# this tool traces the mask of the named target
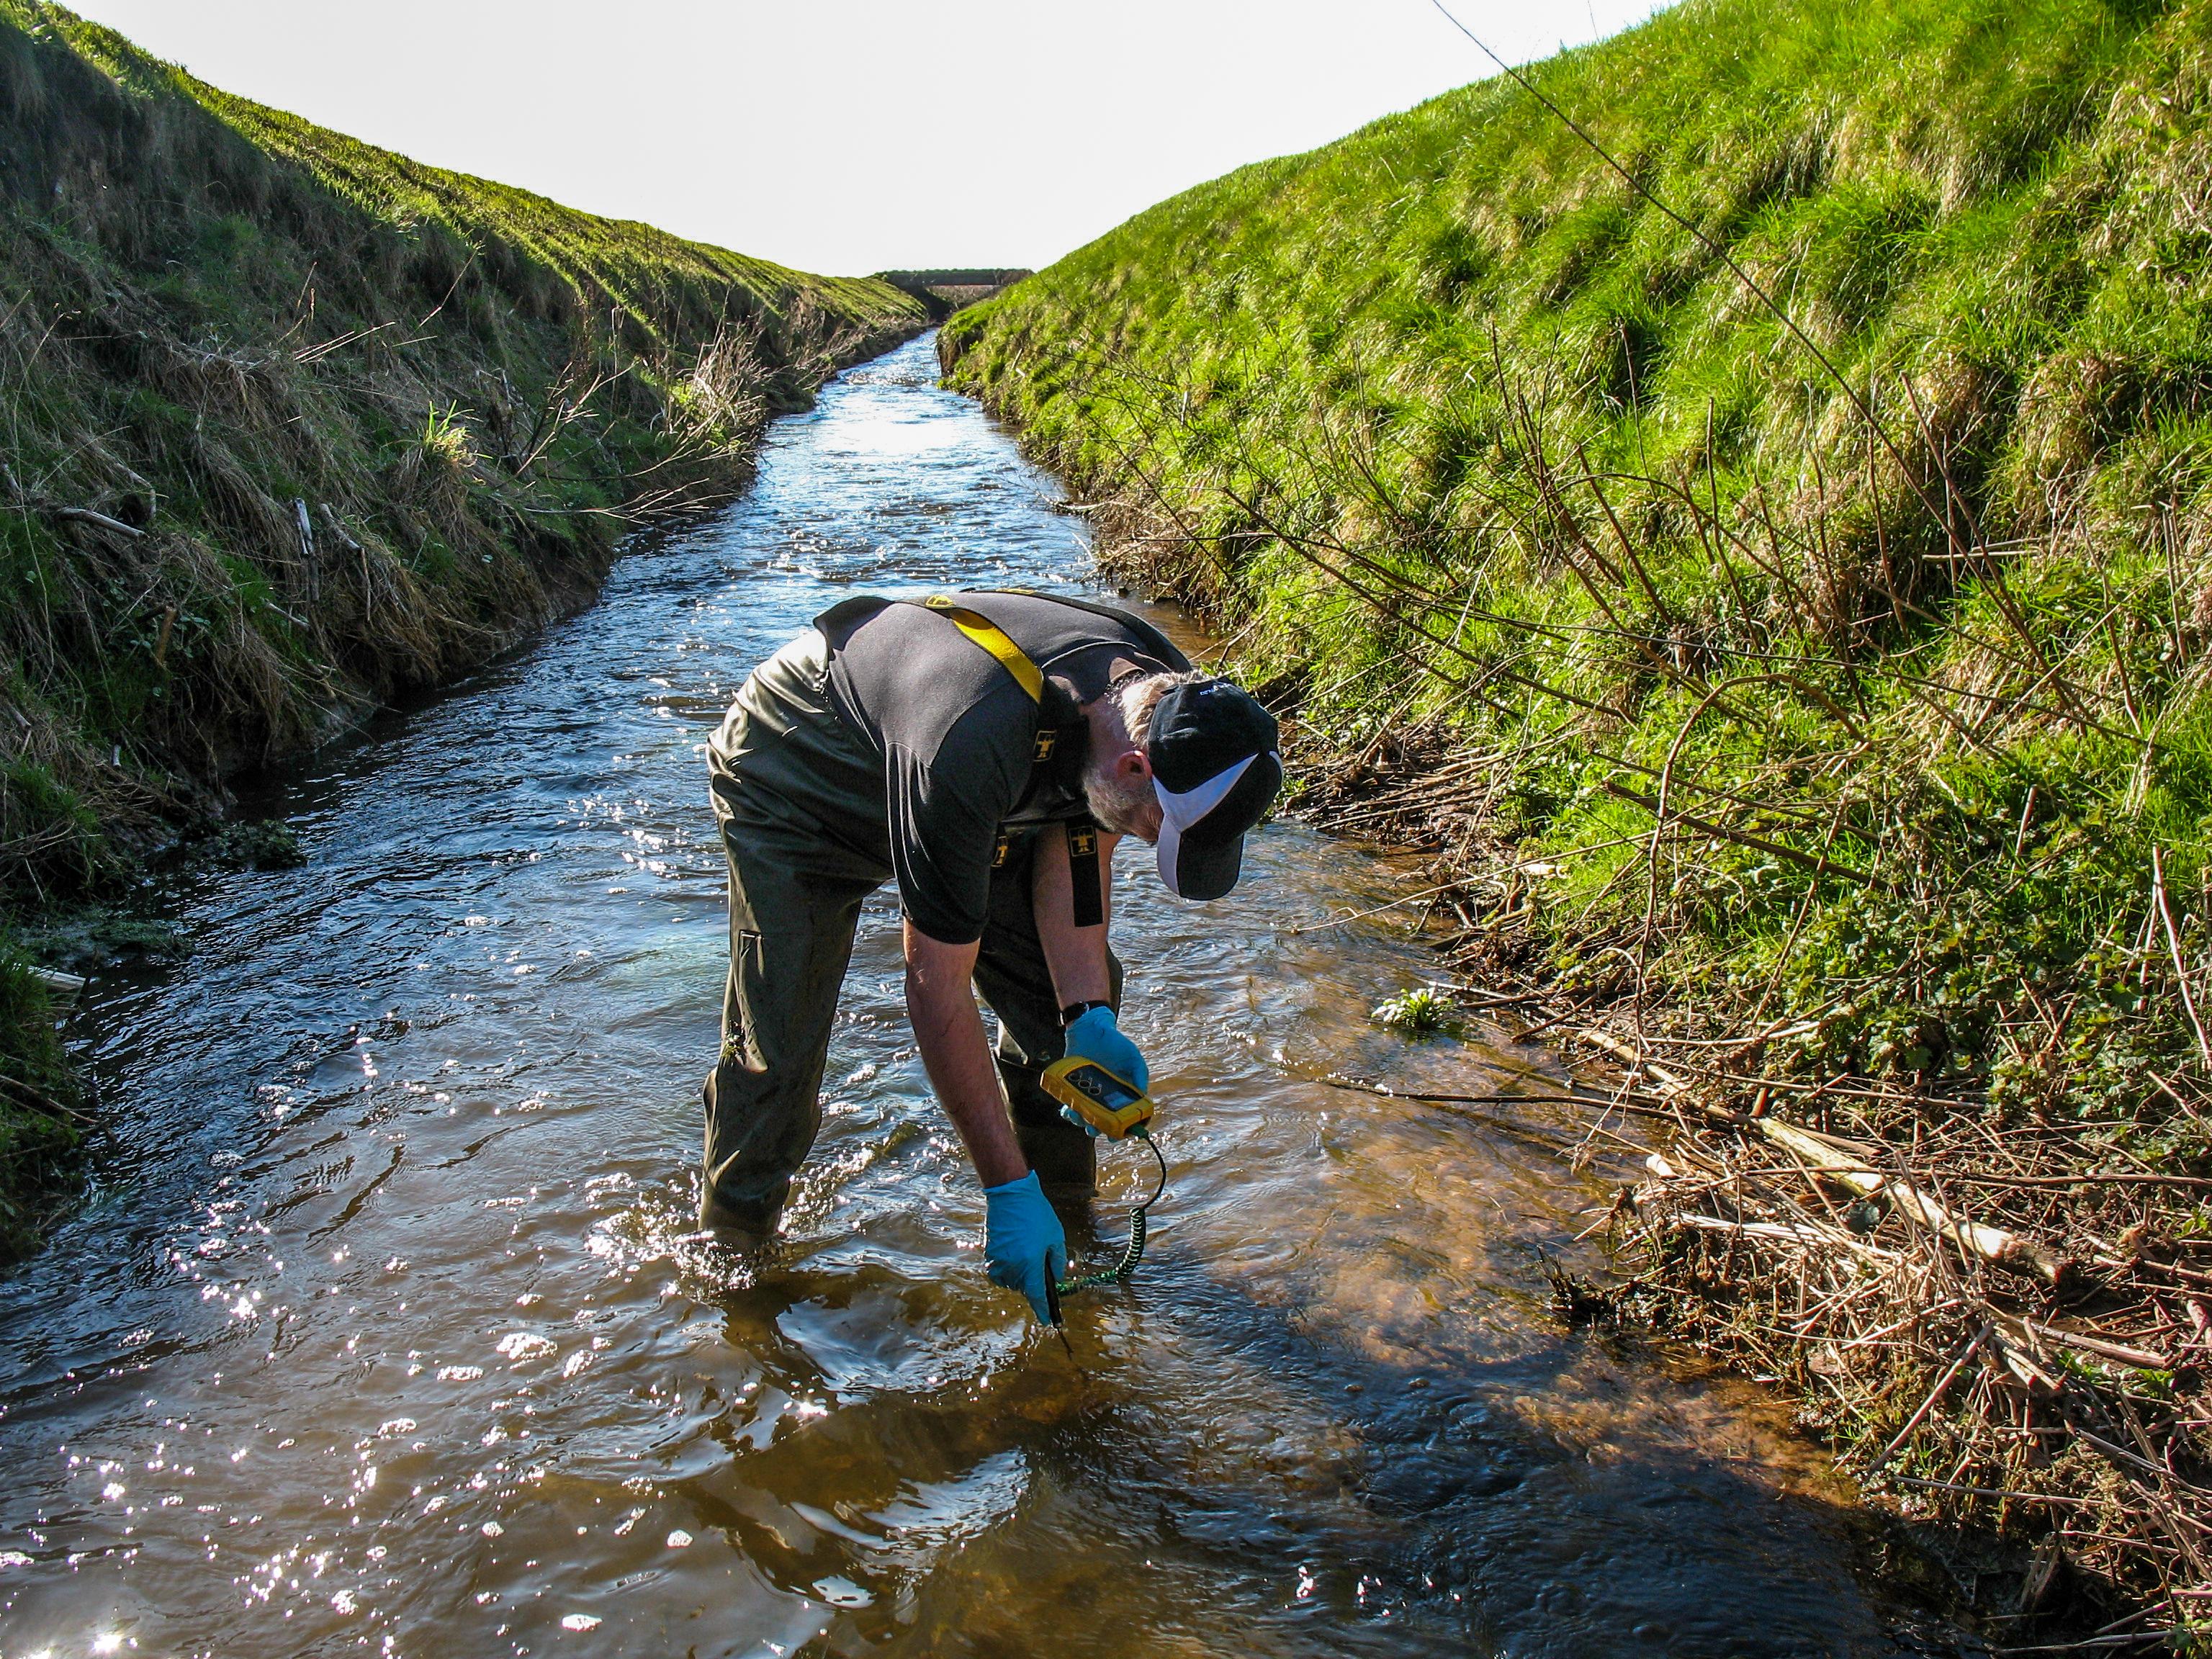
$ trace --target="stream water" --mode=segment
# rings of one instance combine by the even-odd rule
[[[1474,1117],[1304,1080],[1340,1071],[1448,1092],[1547,1087],[1533,1051],[1390,1036],[1364,1011],[1435,969],[1405,909],[1318,927],[1407,897],[1415,884],[1376,854],[1282,822],[1265,830],[1232,902],[1181,906],[1131,859],[1116,902],[1133,1032],[1151,1056],[1173,1175],[1138,1279],[1072,1302],[1066,1350],[981,1273],[980,1195],[928,1094],[901,1011],[896,903],[880,893],[866,915],[831,1060],[827,1121],[774,1258],[735,1278],[690,1243],[700,1078],[716,1047],[726,908],[700,748],[748,667],[848,592],[1079,584],[1088,562],[1079,523],[973,405],[938,388],[928,338],[845,374],[771,433],[745,501],[620,563],[600,603],[529,650],[283,782],[274,799],[312,855],[301,870],[214,879],[186,896],[189,963],[99,981],[75,1025],[117,1129],[94,1201],[0,1288],[0,1655],[1855,1655],[1893,1652],[1883,1604],[1854,1574],[1855,1534],[1810,1462],[1739,1390],[1672,1381],[1549,1318],[1542,1253],[1567,1255],[1608,1189],[1571,1158],[1587,1124],[1539,1101]],[[1110,1252],[1151,1160],[1112,1152],[1091,1258]]]

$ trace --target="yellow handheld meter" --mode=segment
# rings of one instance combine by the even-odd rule
[[[1089,1059],[1070,1056],[1045,1067],[1040,1078],[1045,1091],[1109,1139],[1119,1139],[1133,1133],[1142,1136],[1156,1109],[1152,1100],[1135,1085]]]

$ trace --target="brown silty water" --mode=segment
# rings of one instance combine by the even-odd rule
[[[280,786],[312,857],[305,869],[205,884],[184,899],[191,962],[100,980],[75,1024],[116,1128],[94,1198],[45,1253],[0,1283],[0,1654],[288,1655],[1850,1655],[1891,1652],[1881,1602],[1853,1576],[1851,1534],[1810,1460],[1729,1392],[1672,1381],[1553,1322],[1542,1270],[1607,1199],[1606,1170],[1575,1167],[1583,1109],[1531,1101],[1480,1120],[1308,1080],[1340,1072],[1442,1092],[1550,1089],[1538,1055],[1468,1041],[1411,1043],[1376,1029],[1365,1011],[1434,971],[1407,907],[1320,927],[1407,898],[1415,884],[1385,859],[1283,822],[1264,830],[1233,901],[1179,905],[1134,857],[1117,876],[1118,937],[1133,970],[1128,1025],[1152,1059],[1171,1178],[1136,1280],[1071,1301],[1068,1352],[982,1276],[978,1187],[928,1094],[902,1012],[895,899],[881,893],[866,917],[832,1054],[825,1128],[772,1259],[734,1278],[685,1238],[695,1195],[698,1079],[715,1048],[726,911],[700,748],[747,668],[848,592],[1081,582],[1087,551],[1054,489],[970,404],[937,388],[927,338],[839,379],[811,412],[777,423],[746,501],[623,562],[601,604],[530,650]],[[1091,1261],[1110,1257],[1151,1160],[1111,1151]]]

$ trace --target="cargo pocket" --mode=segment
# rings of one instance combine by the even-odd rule
[[[716,1068],[717,1073],[732,1067],[758,1072],[765,1063],[756,1035],[763,1012],[757,1000],[766,994],[763,939],[758,931],[732,929],[731,956],[723,1013],[723,1033]]]

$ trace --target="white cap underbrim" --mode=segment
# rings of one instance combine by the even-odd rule
[[[1152,785],[1162,808],[1163,823],[1156,844],[1156,867],[1164,884],[1179,897],[1183,896],[1175,873],[1183,831],[1202,821],[1231,791],[1258,757],[1249,756],[1188,791],[1178,794],[1162,787],[1156,775]]]

